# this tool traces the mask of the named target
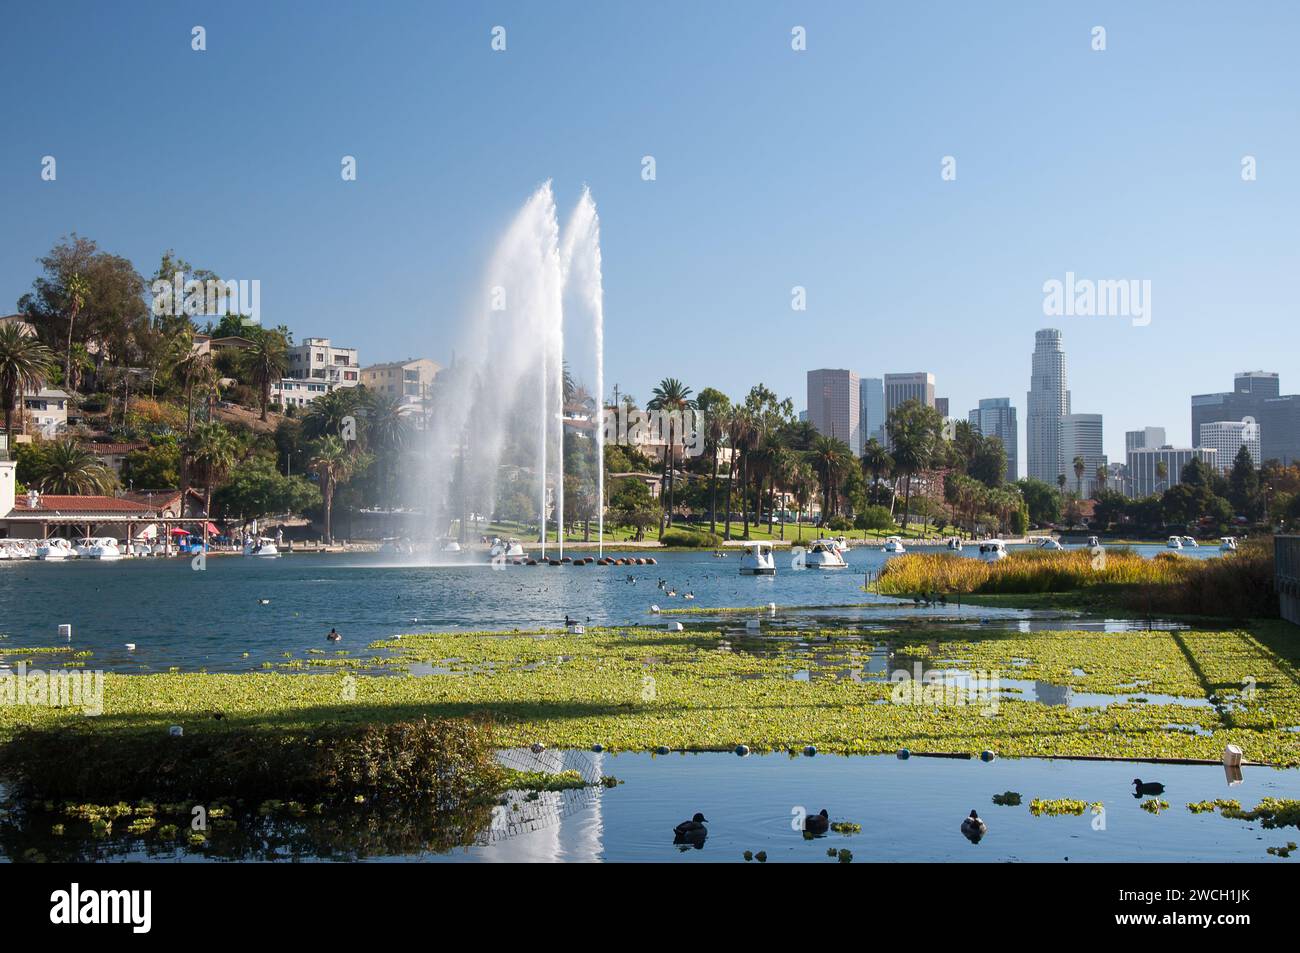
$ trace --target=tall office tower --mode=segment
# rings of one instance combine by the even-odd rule
[[[886,418],[896,407],[909,400],[915,400],[926,406],[935,407],[935,378],[932,373],[924,372],[886,374],[884,378],[885,408]]]
[[[1060,433],[1062,418],[1070,413],[1070,398],[1065,357],[1060,330],[1048,328],[1037,331],[1032,361],[1030,389],[1027,395],[1027,476],[1055,486],[1058,475],[1065,472]]]
[[[1080,492],[1082,498],[1092,498],[1098,489],[1096,476],[1098,468],[1108,465],[1103,450],[1103,419],[1101,414],[1072,414],[1065,415],[1061,420],[1060,440],[1062,457],[1067,478],[1067,488]],[[1076,459],[1081,459],[1084,466],[1081,480],[1074,470]]]
[[[950,403],[948,398],[944,397],[936,397],[934,405],[940,416],[946,420],[949,416]]]
[[[1258,425],[1262,459],[1292,463],[1300,461],[1300,395],[1281,395],[1279,376],[1274,372],[1254,371],[1235,374],[1233,392],[1193,395],[1191,399],[1192,441],[1197,447],[1203,444],[1201,433],[1204,424],[1215,422],[1239,422],[1250,416]]]
[[[839,439],[849,446],[855,457],[862,451],[860,403],[860,380],[854,371],[839,369],[819,369],[807,372],[807,391],[808,419],[819,433]]]
[[[888,443],[884,434],[885,412],[885,404],[883,382],[882,378],[860,378],[860,412],[861,416],[860,435],[863,446],[872,438],[883,444]]]
[[[1125,447],[1126,453],[1131,450],[1146,448],[1158,448],[1167,444],[1166,430],[1162,427],[1145,427],[1139,430],[1125,432]]]
[[[1005,479],[1011,483],[1018,479],[1018,426],[1016,409],[1011,405],[1010,398],[998,398],[980,399],[978,408],[969,411],[968,420],[974,430],[985,436],[997,437],[1001,440],[1006,451],[1007,466]]]
[[[1179,448],[1163,446],[1156,448],[1135,448],[1127,453],[1127,469],[1133,498],[1140,499],[1159,494],[1181,482],[1183,468],[1195,457],[1211,468],[1218,468],[1217,451],[1201,448]],[[1163,476],[1159,473],[1159,466],[1163,462],[1165,472]]]
[[[1200,432],[1202,448],[1216,450],[1216,464],[1220,472],[1226,473],[1230,471],[1242,446],[1246,446],[1251,456],[1254,466],[1258,468],[1261,463],[1261,429],[1250,417],[1242,421],[1215,421],[1202,424]]]

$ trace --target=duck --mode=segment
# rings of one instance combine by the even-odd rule
[[[1134,797],[1139,798],[1145,795],[1150,796],[1163,794],[1165,790],[1164,784],[1158,782],[1145,782],[1135,778],[1132,783],[1135,787]]]
[[[674,597],[678,594],[675,589],[667,589],[666,594],[670,597]]]
[[[684,821],[675,826],[674,833],[680,835],[685,835],[706,830],[705,825],[709,822],[702,813],[696,812],[690,820]]]
[[[975,844],[986,834],[988,829],[986,823],[978,816],[977,811],[973,809],[967,817],[963,819],[960,827],[961,833]]]
[[[271,600],[267,599],[259,599],[258,602],[261,605],[269,605]]]
[[[829,817],[827,809],[822,809],[818,814],[805,816],[804,821],[804,832],[814,835],[824,835],[829,829]]]
[[[691,820],[680,822],[674,829],[674,845],[682,845],[683,850],[688,846],[692,846],[698,850],[702,848],[708,835],[706,824],[707,820],[702,813],[696,812]]]
[[[686,592],[683,596],[683,600],[694,600],[695,596],[694,596],[693,592]]]

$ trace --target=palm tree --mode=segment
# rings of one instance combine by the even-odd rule
[[[329,435],[343,437],[346,420],[357,416],[362,393],[358,388],[341,388],[321,395],[311,402],[309,409],[302,419],[302,435],[308,439],[317,439]],[[358,437],[365,436],[358,432]]]
[[[877,487],[882,473],[889,471],[893,465],[893,461],[888,451],[874,436],[868,441],[861,458],[861,462],[865,473],[870,473],[870,487],[871,493],[868,494],[868,501],[875,502],[872,495]]]
[[[839,481],[844,469],[848,466],[852,459],[851,451],[844,442],[832,437],[820,436],[814,441],[811,458],[813,468],[819,474],[822,498],[822,525],[835,513]]]
[[[87,281],[78,273],[73,273],[67,280],[65,290],[70,310],[67,343],[67,349],[65,355],[64,382],[71,388],[72,372],[72,361],[73,331],[76,319],[84,305],[88,290]]]
[[[42,491],[53,494],[91,495],[109,493],[116,485],[116,479],[111,469],[106,466],[88,449],[69,436],[48,442],[44,449],[39,483]]]
[[[332,544],[332,510],[334,494],[337,487],[346,482],[352,475],[355,459],[353,455],[338,436],[330,434],[320,438],[314,445],[309,466],[319,475],[324,507],[325,539],[327,544]]]
[[[219,422],[210,421],[195,425],[185,442],[185,451],[190,464],[201,476],[205,489],[204,516],[210,518],[213,490],[235,464],[238,453],[238,443],[229,430]]]
[[[1076,489],[1079,497],[1082,497],[1082,478],[1087,468],[1086,462],[1082,456],[1076,456],[1073,461],[1072,467],[1076,477]]]
[[[1107,467],[1103,465],[1098,465],[1095,476],[1099,488],[1099,492],[1105,492],[1108,479],[1108,472]]]
[[[253,334],[251,346],[245,349],[242,355],[242,363],[251,383],[258,388],[261,408],[260,421],[266,421],[272,386],[284,376],[288,365],[288,355],[284,338],[275,331],[263,330]]]
[[[905,476],[905,509],[903,529],[906,533],[910,523],[910,506],[913,475],[930,465],[942,420],[935,409],[910,399],[896,407],[887,420],[887,429],[892,446],[892,454],[897,472]]]
[[[710,500],[709,504],[710,532],[716,533],[716,517],[717,475],[720,446],[726,432],[727,413],[730,408],[730,402],[726,395],[707,387],[697,398],[697,408],[705,417],[705,451],[711,460],[710,475]]]
[[[802,518],[817,487],[817,481],[816,476],[811,467],[805,462],[795,460],[792,466],[789,477],[789,486],[798,510],[798,540],[802,541]]]
[[[1059,473],[1057,479],[1058,486],[1063,493],[1067,482],[1067,476],[1063,473]]]
[[[724,415],[724,425],[727,441],[731,450],[728,466],[727,488],[725,504],[726,513],[724,531],[724,539],[731,540],[731,521],[733,488],[743,446],[748,438],[750,424],[748,414],[743,408],[734,406],[727,409]]]
[[[0,325],[0,402],[4,410],[5,433],[12,438],[13,430],[12,421],[13,413],[23,394],[29,391],[38,391],[53,366],[54,354],[33,336],[26,333],[17,322]]]
[[[187,416],[186,429],[187,434],[192,432],[194,424],[194,392],[196,388],[207,388],[209,380],[215,376],[215,370],[210,352],[200,352],[193,349],[191,336],[191,349],[179,358],[173,368],[173,374],[181,380],[185,391]]]
[[[666,509],[667,526],[671,528],[674,506],[674,490],[675,446],[682,436],[679,423],[675,429],[673,423],[680,421],[685,410],[695,410],[696,402],[691,398],[692,390],[676,378],[668,378],[662,380],[653,390],[653,397],[648,405],[648,409],[669,413],[669,428],[665,435],[667,441],[665,461],[668,496],[668,505]]]
[[[1155,468],[1155,474],[1158,478],[1159,482],[1157,484],[1157,488],[1160,482],[1163,482],[1167,479],[1169,471],[1168,466],[1166,461],[1162,459],[1157,461]]]
[[[395,473],[395,463],[406,446],[410,431],[408,419],[402,412],[400,402],[391,396],[376,392],[368,392],[364,399],[366,413],[368,446],[377,454],[382,467],[381,485],[385,490],[391,508],[392,501],[391,486]]]

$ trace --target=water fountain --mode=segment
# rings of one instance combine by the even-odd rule
[[[427,539],[438,539],[459,521],[461,542],[465,541],[469,513],[494,514],[502,479],[531,484],[539,522],[542,556],[546,556],[548,511],[553,511],[557,527],[559,557],[563,558],[564,492],[564,337],[567,300],[570,320],[590,322],[594,332],[597,398],[603,387],[601,279],[598,220],[592,195],[585,189],[561,237],[553,191],[548,180],[529,197],[499,240],[484,275],[481,310],[471,317],[452,366],[439,375],[416,462],[407,473],[409,495],[428,514]],[[603,434],[598,414],[594,429],[599,460],[603,460]],[[598,500],[603,500],[603,466],[596,467]],[[597,528],[603,538],[603,505]]]

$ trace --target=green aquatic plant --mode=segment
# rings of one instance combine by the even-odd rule
[[[847,836],[860,833],[862,829],[860,824],[846,821],[834,822],[829,827],[833,831]]]
[[[1061,799],[1033,799],[1030,804],[1030,811],[1035,816],[1045,815],[1050,816],[1071,815],[1080,816],[1090,809],[1094,814],[1101,812],[1103,802],[1094,802],[1090,803],[1082,800],[1063,798]]]
[[[1226,808],[1221,811],[1221,816],[1235,819],[1260,822],[1262,827],[1271,829],[1289,826],[1300,827],[1300,800],[1265,797],[1250,811]]]
[[[1291,853],[1297,849],[1297,844],[1293,842],[1289,842],[1284,846],[1272,846],[1265,849],[1268,854],[1284,858],[1289,857]]]
[[[1240,811],[1241,806],[1239,801],[1232,799],[1216,799],[1198,802],[1191,802],[1186,805],[1188,810],[1193,813],[1203,813],[1212,812],[1217,809]]]
[[[1151,798],[1144,801],[1140,804],[1141,808],[1151,814],[1156,815],[1169,808],[1169,802],[1161,799]]]
[[[1006,806],[1019,806],[1022,802],[1022,796],[1019,792],[1007,791],[1001,794],[996,794],[992,796],[992,800],[995,805]]]

